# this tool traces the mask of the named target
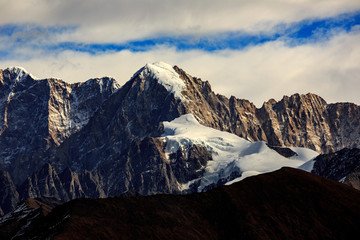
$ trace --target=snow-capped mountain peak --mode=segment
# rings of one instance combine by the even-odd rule
[[[180,77],[178,73],[174,70],[172,66],[166,63],[162,62],[156,62],[152,64],[148,63],[141,69],[140,76],[142,79],[146,79],[147,76],[153,77],[157,79],[158,83],[165,87],[166,89],[169,93],[173,93],[175,97],[181,100],[186,101],[184,97],[181,92],[186,90],[186,86],[184,82]]]
[[[39,79],[37,78],[28,72],[25,68],[17,66],[12,66],[14,67],[10,67],[6,69],[5,68],[5,72],[8,72],[9,76],[8,75],[9,80],[10,78],[14,79],[14,81],[15,83],[21,81],[25,79],[29,76],[33,79],[35,80]],[[11,74],[11,78],[10,76]]]

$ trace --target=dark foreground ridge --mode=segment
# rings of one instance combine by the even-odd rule
[[[102,199],[76,199],[54,208],[52,212],[42,218],[34,225],[30,225],[22,236],[14,239],[47,239],[51,237],[55,239],[201,239],[352,239],[360,234],[360,192],[346,185],[296,169],[288,168],[283,168],[274,172],[248,178],[230,186],[224,186],[207,192],[188,195],[165,195],[121,197]]]

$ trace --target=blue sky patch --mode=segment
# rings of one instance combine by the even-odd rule
[[[149,51],[159,46],[174,47],[177,51],[200,50],[211,52],[228,49],[231,50],[240,50],[251,47],[274,41],[282,41],[290,47],[306,44],[320,43],[328,40],[340,32],[351,32],[355,27],[360,25],[360,12],[353,13],[342,14],[335,17],[322,19],[308,19],[298,22],[290,24],[280,24],[276,26],[268,32],[262,32],[255,34],[242,31],[226,32],[222,32],[214,34],[192,35],[165,35],[143,39],[135,39],[130,41],[117,43],[94,43],[64,42],[58,42],[56,36],[66,33],[76,32],[78,26],[57,26],[45,27],[32,24],[9,24],[0,26],[0,60],[9,59],[21,56],[22,49],[41,51],[47,54],[55,54],[68,50],[76,52],[82,52],[94,55],[121,51],[126,50],[137,52],[142,52]]]

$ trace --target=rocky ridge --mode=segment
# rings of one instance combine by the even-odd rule
[[[29,230],[28,226],[36,226],[42,218],[49,214],[53,208],[63,203],[55,198],[40,197],[42,198],[28,199],[22,201],[16,206],[14,210],[6,215],[0,219],[0,239],[21,239],[24,233]]]
[[[80,130],[88,121],[98,108],[119,86],[114,79],[107,78],[97,79],[92,79],[84,83],[70,84],[57,79],[36,79],[22,68],[14,67],[0,71],[0,167],[9,171],[16,183],[21,183],[33,170],[41,167],[46,161],[45,153],[47,149],[59,145],[72,134]]]
[[[313,159],[306,163],[302,166],[300,168],[310,172],[317,175],[340,182],[342,182],[359,190],[360,190],[360,149],[357,148],[349,149],[346,148],[332,153],[322,154]]]
[[[358,203],[360,199],[360,192],[350,187],[300,170],[288,168],[283,168],[277,171],[248,178],[241,182],[228,186],[224,186],[204,193],[185,195],[168,195],[121,197],[102,199],[77,199],[56,207],[46,216],[39,216],[30,222],[18,222],[18,228],[6,236],[13,239],[153,239],[350,239],[360,234],[359,225],[360,208]],[[8,223],[0,224],[0,235],[10,224]]]
[[[301,95],[297,94],[284,98],[280,101],[270,100],[259,109],[249,101],[215,94],[209,83],[193,77],[181,69],[164,63],[155,63],[144,66],[120,89],[113,79],[94,79],[84,83],[70,84],[54,79],[36,80],[21,69],[3,69],[0,79],[0,106],[2,122],[0,136],[0,145],[5,146],[0,153],[1,167],[9,172],[11,177],[18,186],[17,190],[21,199],[45,195],[57,197],[66,201],[79,197],[100,197],[116,195],[129,191],[135,191],[145,195],[160,193],[184,193],[183,185],[204,176],[208,170],[207,165],[214,161],[214,152],[203,144],[187,144],[173,152],[166,152],[168,142],[164,141],[164,124],[187,114],[191,114],[201,125],[232,133],[251,141],[264,141],[271,146],[307,147],[320,152],[329,152],[347,147],[351,148],[359,146],[360,116],[359,106],[349,103],[328,104],[319,96],[312,94]],[[234,165],[234,171],[228,171],[213,184],[218,186],[241,176],[242,170]],[[194,191],[198,189],[195,183],[188,191]],[[285,154],[284,150],[278,151],[279,157]],[[267,147],[263,144],[258,144],[263,148]],[[23,132],[27,133],[20,139]],[[7,167],[11,163],[12,168]]]
[[[31,175],[21,184],[17,186],[13,183],[12,179],[9,173],[5,171],[0,171],[0,214],[3,215],[14,209],[20,201],[30,198],[34,198],[45,197],[58,199],[64,202],[78,198],[103,198],[107,196],[104,191],[103,186],[104,188],[103,176],[97,171],[92,172],[84,171],[80,173],[74,172],[67,168],[58,174],[56,170],[48,163],[46,163]]]
[[[201,124],[224,131],[228,131],[251,141],[265,141],[271,146],[304,147],[312,149],[320,153],[327,153],[340,150],[344,148],[352,148],[360,146],[360,140],[358,137],[360,134],[360,107],[352,103],[341,103],[327,104],[325,100],[314,94],[295,94],[289,97],[285,95],[282,100],[278,102],[272,99],[264,103],[261,108],[256,108],[256,106],[247,100],[239,99],[232,97],[228,98],[222,95],[216,94],[212,91],[209,83],[197,78],[190,76],[181,69],[175,66],[174,68],[185,82],[188,90],[182,94],[192,101],[184,102],[187,112],[193,113],[199,120]]]

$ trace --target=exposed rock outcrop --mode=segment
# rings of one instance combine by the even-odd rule
[[[30,176],[17,188],[20,195],[19,199],[35,198],[44,196],[47,197],[53,197],[63,201],[67,201],[78,198],[84,198],[88,197],[95,198],[102,198],[107,196],[103,190],[104,184],[102,179],[103,177],[96,171],[93,172],[85,171],[78,173],[72,171],[68,168],[64,169],[59,175],[56,171],[48,162],[42,168],[35,172]]]
[[[13,211],[7,214],[0,219],[0,238],[5,240],[6,239],[22,239],[22,235],[32,227],[37,226],[37,225],[41,219],[49,214],[53,208],[63,203],[55,198],[41,197],[42,198],[28,199],[22,201],[17,205]]]
[[[0,170],[0,216],[1,216],[9,212],[14,209],[14,208],[19,201],[20,199],[15,184],[14,184],[10,175],[7,171]]]
[[[352,186],[360,190],[359,180],[360,158],[360,149],[343,149],[339,151],[333,153],[325,154],[320,155],[313,160],[313,167],[310,173],[312,173],[337,181],[343,182],[348,185]]]
[[[356,167],[352,172],[347,175],[346,176],[343,182],[343,183],[348,185],[356,189],[360,190],[360,167]]]
[[[15,183],[19,184],[36,169],[40,168],[47,160],[45,151],[51,147],[59,145],[68,137],[75,132],[79,131],[88,122],[90,118],[98,108],[119,86],[114,79],[107,78],[97,79],[92,79],[84,83],[70,84],[57,79],[48,79],[38,80],[21,68],[14,67],[0,71],[1,78],[0,83],[0,168],[8,170],[12,176]]]
[[[217,95],[212,91],[209,83],[190,76],[178,67],[174,67],[182,79],[186,82],[187,90],[184,95],[192,101],[184,103],[187,112],[191,112],[198,118],[200,123],[206,126],[233,133],[251,141],[264,141],[273,146],[292,146],[309,148],[317,151],[320,153],[326,153],[336,151],[346,147],[349,148],[360,147],[360,107],[351,103],[343,103],[327,104],[326,101],[319,96],[309,93],[305,95],[299,94],[295,94],[289,97],[285,95],[282,100],[278,102],[272,99],[264,103],[262,107],[258,109],[255,105],[246,100],[240,99],[233,97],[229,99],[221,95]]]
[[[23,184],[19,188],[20,198],[23,199],[41,197],[41,196],[54,197],[58,199],[62,199],[66,201],[70,200],[56,171],[48,162],[40,169],[27,178]]]

